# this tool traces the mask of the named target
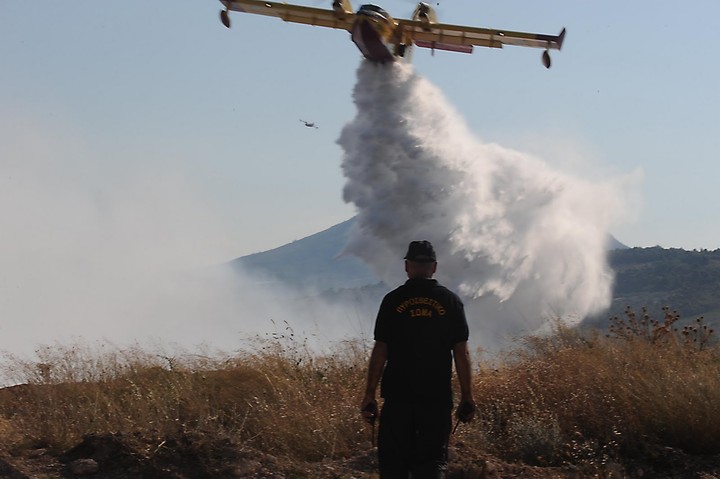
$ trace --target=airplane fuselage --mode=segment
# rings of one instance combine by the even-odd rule
[[[381,63],[390,62],[396,58],[393,52],[393,46],[389,41],[394,31],[396,26],[393,19],[382,9],[374,5],[362,5],[356,14],[351,33],[351,38],[363,55],[370,61]]]

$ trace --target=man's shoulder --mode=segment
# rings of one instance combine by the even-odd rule
[[[432,284],[423,284],[418,282],[418,280],[409,280],[390,291],[384,296],[387,298],[396,297],[408,295],[416,295],[422,292],[434,289],[437,284],[436,280],[432,280]]]
[[[447,298],[462,304],[461,297],[452,290],[437,281],[433,279],[424,283],[420,283],[409,281],[397,287],[386,294],[384,299],[388,301],[408,296],[425,295],[437,297]]]
[[[406,288],[405,284],[400,284],[398,286],[386,293],[386,296],[396,294]]]
[[[459,295],[449,288],[443,285],[444,284],[437,283],[437,284],[434,289],[440,293],[452,298],[457,301],[462,302],[461,297],[460,299]]]
[[[386,293],[383,299],[384,302],[387,301],[391,300],[403,294],[403,292],[406,288],[405,289],[405,285],[401,285]]]

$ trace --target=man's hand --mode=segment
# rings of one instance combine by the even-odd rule
[[[378,406],[377,401],[373,398],[366,398],[361,405],[361,413],[365,422],[374,425],[378,415]]]
[[[459,421],[466,423],[472,421],[475,415],[476,408],[476,404],[474,400],[470,399],[466,399],[461,401],[456,411],[456,416]]]

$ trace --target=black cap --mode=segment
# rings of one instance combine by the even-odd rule
[[[428,263],[432,262],[436,262],[436,255],[432,245],[429,241],[424,240],[420,241],[412,241],[409,245],[408,250],[404,258],[409,261]]]

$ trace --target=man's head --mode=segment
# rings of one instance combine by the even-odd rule
[[[409,244],[407,252],[405,256],[405,269],[409,278],[431,278],[435,272],[437,266],[435,250],[430,242],[425,240],[413,241]]]

